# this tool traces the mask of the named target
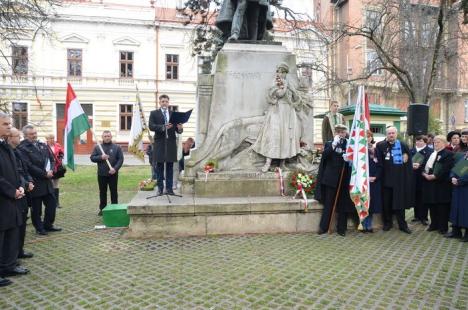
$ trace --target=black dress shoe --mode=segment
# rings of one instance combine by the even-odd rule
[[[98,213],[98,216],[102,216],[103,214],[101,209]]]
[[[345,232],[341,231],[337,231],[337,234],[344,237],[346,234]]]
[[[318,233],[317,231],[318,235],[321,235],[327,233],[327,231],[320,229],[319,229]]]
[[[32,258],[34,256],[33,253],[25,251],[24,251],[18,255],[18,258],[24,259],[28,258]]]
[[[373,233],[374,232],[372,228],[368,229],[366,229],[366,232],[369,233]]]
[[[165,195],[166,193],[166,195],[170,195],[174,196],[175,194],[171,189],[170,191],[166,191]]]
[[[437,228],[429,226],[427,229],[427,231],[436,231],[437,229]]]
[[[427,220],[421,220],[421,224],[425,226],[428,226],[429,224]]]
[[[36,234],[39,235],[48,235],[47,231],[43,230],[36,230]]]
[[[29,271],[28,269],[21,266],[16,266],[14,269],[4,272],[3,276],[10,277],[8,276],[12,276],[25,275],[29,273]]]
[[[405,228],[400,228],[400,232],[401,231],[405,233],[410,234],[413,232],[407,227],[403,227]]]
[[[46,228],[44,229],[48,232],[57,232],[62,231],[62,228],[51,226],[53,227]]]
[[[444,237],[449,238],[456,238],[454,239],[462,238],[462,236],[460,232],[456,233],[458,232],[451,231],[451,232],[445,234]]]
[[[416,218],[414,218],[410,221],[413,222],[417,222],[420,220]]]
[[[0,278],[0,287],[7,286],[13,283],[11,280],[3,278]]]
[[[393,227],[389,225],[388,225],[384,225],[383,227],[383,231],[388,231]]]
[[[462,239],[459,240],[462,242],[468,242],[468,236],[466,232],[465,235]]]

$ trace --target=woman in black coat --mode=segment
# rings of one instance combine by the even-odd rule
[[[453,185],[452,202],[451,206],[450,221],[452,224],[452,229],[451,233],[446,236],[449,238],[462,238],[462,241],[468,242],[468,175],[458,176],[452,173],[451,181]],[[468,160],[468,150],[460,160]],[[462,227],[465,231],[464,238],[462,235]]]
[[[450,179],[450,171],[454,163],[453,153],[445,148],[447,144],[447,141],[444,136],[439,135],[434,138],[434,151],[430,156],[426,163],[423,174],[423,183],[422,187],[423,201],[428,207],[430,212],[431,222],[428,231],[435,231],[437,230],[444,235],[448,229],[448,219],[450,211],[450,206],[452,195],[452,185]]]
[[[362,232],[373,232],[372,224],[372,220],[373,214],[377,214],[382,212],[382,190],[381,186],[382,164],[378,159],[380,156],[375,153],[379,151],[375,147],[375,142],[373,138],[373,134],[371,131],[367,131],[367,135],[369,155],[369,172],[370,194],[370,201],[369,214],[363,222],[363,228]]]

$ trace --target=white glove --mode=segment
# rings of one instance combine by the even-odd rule
[[[350,161],[346,153],[345,153],[342,155],[345,162],[350,162]]]
[[[337,134],[334,138],[333,143],[332,141],[332,146],[335,147],[337,146],[340,141],[340,138],[342,138],[338,135]]]

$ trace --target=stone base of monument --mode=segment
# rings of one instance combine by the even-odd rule
[[[139,192],[129,204],[128,213],[131,219],[127,236],[131,238],[143,238],[189,236],[199,236],[231,234],[280,233],[313,232],[317,230],[322,208],[315,200],[309,200],[307,212],[304,208],[304,204],[301,200],[290,197],[274,196],[252,197],[233,197],[213,198],[186,196],[182,197],[170,196],[171,204],[166,196],[162,196],[146,199],[153,193]]]

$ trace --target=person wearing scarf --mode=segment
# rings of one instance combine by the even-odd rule
[[[422,192],[423,198],[423,203],[427,205],[430,213],[431,222],[427,231],[438,231],[443,234],[447,233],[448,229],[448,221],[450,210],[450,205],[452,197],[452,187],[449,175],[454,163],[453,153],[446,149],[447,141],[443,135],[439,135],[434,138],[434,151],[429,157],[424,167],[423,176]]]
[[[397,139],[398,132],[396,127],[391,126],[386,129],[386,139],[376,144],[376,152],[378,161],[382,163],[383,167],[382,172],[382,179],[383,207],[382,212],[383,226],[383,230],[387,231],[391,229],[393,225],[392,218],[394,214],[398,222],[399,229],[403,232],[410,234],[411,232],[405,219],[405,209],[409,209],[414,203],[414,196],[412,172],[412,162],[408,146],[404,143]]]
[[[325,145],[326,142],[333,140],[334,136],[334,129],[336,125],[341,124],[345,124],[344,116],[338,112],[339,104],[335,99],[330,102],[329,111],[325,115],[322,122],[322,143]]]
[[[458,176],[451,172],[451,182],[453,186],[452,199],[451,206],[451,210],[449,219],[452,224],[452,231],[445,237],[452,238],[461,238],[461,241],[468,242],[468,175]],[[466,151],[464,156],[459,160],[468,160],[468,151]],[[465,233],[463,237],[462,230],[464,227]]]

